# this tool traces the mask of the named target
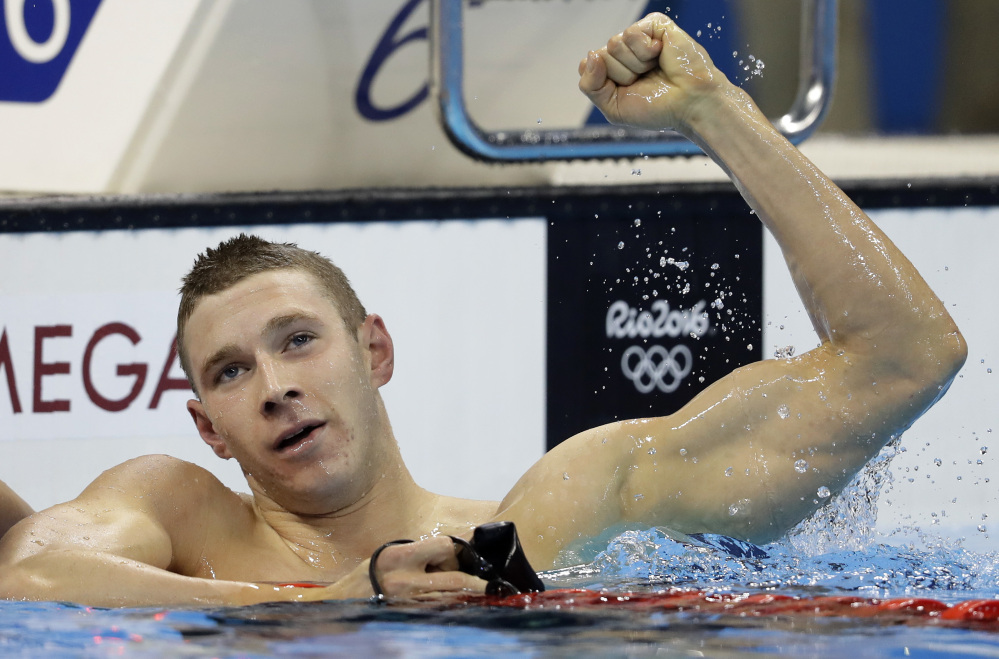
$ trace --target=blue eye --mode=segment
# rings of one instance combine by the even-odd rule
[[[218,381],[225,381],[233,379],[239,375],[241,370],[238,366],[233,365],[226,367],[219,372]]]
[[[289,342],[291,346],[296,347],[300,347],[310,342],[314,338],[310,335],[305,333],[301,333],[292,336]]]

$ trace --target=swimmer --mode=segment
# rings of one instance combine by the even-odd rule
[[[394,348],[385,320],[364,310],[338,268],[311,252],[242,235],[204,253],[185,280],[178,323],[180,354],[196,396],[187,406],[202,438],[220,458],[238,461],[252,494],[235,494],[200,467],[161,455],[136,459],[105,472],[74,501],[40,512],[16,527],[0,542],[0,596],[13,599],[58,600],[97,605],[238,605],[266,601],[370,597],[369,556],[384,543],[405,537],[420,541],[385,548],[374,570],[390,598],[484,591],[484,582],[458,570],[451,535],[468,537],[474,527],[497,519],[515,522],[528,558],[536,569],[552,569],[562,552],[621,524],[669,527],[679,534],[719,534],[753,542],[773,541],[815,510],[819,487],[837,492],[885,443],[900,434],[942,395],[967,357],[963,338],[942,304],[903,255],[846,195],[779,134],[746,94],[719,73],[704,50],[665,15],[650,14],[580,62],[579,87],[613,123],[654,129],[674,128],[701,146],[728,174],[779,244],[822,345],[794,358],[763,361],[738,369],[711,385],[673,415],[612,423],[571,437],[541,458],[498,503],[438,496],[417,486],[403,463],[379,390],[394,374]],[[321,588],[285,587],[280,582],[321,582]],[[809,468],[801,473],[794,464],[807,451]]]
[[[23,519],[29,516],[34,512],[32,507],[19,496],[4,482],[0,480],[0,537],[2,537],[10,528]]]

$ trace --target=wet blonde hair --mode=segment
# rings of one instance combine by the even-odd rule
[[[181,366],[193,389],[197,393],[185,342],[185,327],[195,308],[202,298],[222,292],[250,276],[271,270],[290,269],[300,270],[313,276],[337,309],[352,337],[367,315],[364,308],[343,271],[322,255],[299,247],[292,243],[274,243],[252,235],[241,234],[219,244],[216,248],[209,248],[197,257],[191,271],[182,279],[181,296],[177,320],[177,345]]]

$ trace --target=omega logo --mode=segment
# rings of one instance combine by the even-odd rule
[[[110,322],[99,327],[89,339],[82,355],[80,374],[87,398],[97,407],[109,412],[120,412],[129,408],[144,389],[150,370],[150,364],[140,362],[115,364],[114,371],[118,377],[131,379],[131,389],[121,398],[112,398],[99,390],[93,374],[96,370],[95,355],[99,345],[114,336],[122,337],[134,346],[142,340],[138,332],[123,322]],[[44,343],[73,336],[73,325],[34,326],[34,346],[31,400],[31,413],[70,412],[72,400],[66,399],[48,399],[43,394],[43,382],[48,378],[71,375],[73,365],[67,361],[47,361],[44,355]],[[0,392],[6,386],[12,414],[21,414],[23,409],[14,374],[14,361],[7,329],[0,330],[0,375]],[[173,390],[191,391],[186,379],[171,377],[170,372],[177,359],[176,344],[174,339],[166,350],[166,359],[160,371],[148,405],[148,409],[157,409],[164,393]]]

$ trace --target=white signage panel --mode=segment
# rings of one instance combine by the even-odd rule
[[[139,454],[167,453],[203,464],[234,489],[246,490],[237,468],[216,458],[200,440],[184,406],[190,396],[177,361],[171,358],[180,279],[198,253],[240,229],[193,229],[14,235],[0,235],[0,454],[0,477],[37,507],[72,498],[102,470]],[[382,391],[404,458],[420,484],[445,494],[499,499],[544,451],[546,256],[545,221],[521,220],[375,223],[254,227],[250,230],[271,239],[294,242],[329,256],[347,272],[369,312],[382,314],[396,346],[396,374]]]

